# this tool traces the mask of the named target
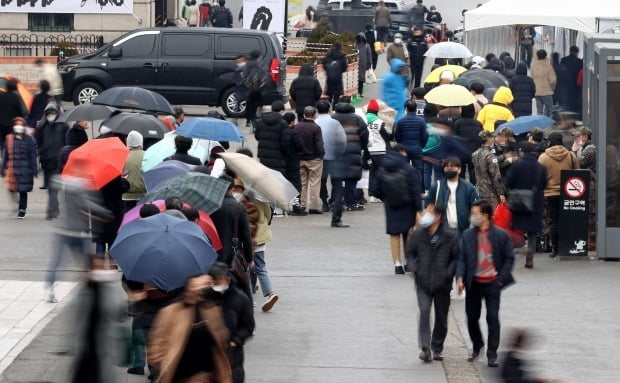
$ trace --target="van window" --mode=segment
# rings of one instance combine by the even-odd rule
[[[262,39],[258,37],[238,35],[238,36],[232,35],[218,37],[217,56],[219,58],[234,58],[240,55],[247,55],[255,50],[259,50],[263,56],[265,54],[266,48]]]
[[[166,33],[164,36],[164,56],[205,56],[210,49],[211,51],[211,36],[206,34]]]
[[[157,35],[150,34],[148,35],[140,35],[132,38],[119,45],[120,48],[122,48],[124,58],[131,57],[141,57],[148,56],[152,53],[154,48]]]

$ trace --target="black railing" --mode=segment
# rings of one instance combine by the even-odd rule
[[[50,56],[69,57],[74,55],[88,53],[97,49],[103,45],[103,36],[92,35],[66,34],[51,35],[25,34],[0,34],[0,55],[5,56]]]

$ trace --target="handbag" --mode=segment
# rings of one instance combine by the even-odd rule
[[[374,43],[374,48],[375,52],[379,53],[383,52],[384,48],[383,42],[377,41],[375,42]]]
[[[377,81],[377,78],[372,68],[366,70],[365,77],[365,82],[369,84],[378,82]]]
[[[534,209],[534,198],[536,191],[527,189],[511,189],[508,194],[507,201],[510,211],[514,213],[527,214],[533,213]]]
[[[232,250],[231,273],[234,275],[238,282],[239,286],[249,286],[250,281],[249,272],[249,265],[247,261],[243,255],[240,248],[240,242],[238,236],[238,231],[239,211],[235,214],[234,223],[234,232],[232,240]]]

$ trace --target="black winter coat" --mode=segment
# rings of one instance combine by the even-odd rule
[[[37,128],[37,133],[36,137],[39,150],[40,161],[43,169],[50,171],[56,171],[58,168],[58,160],[61,149],[65,146],[65,137],[69,128],[67,123],[55,121],[51,123],[46,121],[42,125]]]
[[[285,175],[286,165],[286,161],[283,144],[284,132],[290,128],[288,126],[279,113],[273,112],[269,112],[263,114],[256,126],[255,137],[258,142],[258,147],[257,156],[262,164]]]
[[[4,158],[2,166],[2,175],[6,176],[8,164],[12,161],[12,168],[16,184],[16,192],[29,192],[33,190],[34,178],[37,174],[38,170],[37,163],[37,146],[34,138],[24,134],[20,140],[15,136],[13,143],[13,150],[10,152],[7,147],[4,153]]]
[[[347,69],[348,66],[346,57],[342,52],[338,51],[339,52],[329,52],[327,56],[323,59],[323,67],[327,72],[327,67],[329,63],[333,60],[337,60],[340,65],[340,70],[343,74]],[[342,95],[344,92],[344,88],[342,76],[341,74],[337,79],[333,80],[326,80],[326,95]]]
[[[80,146],[88,141],[88,137],[86,131],[82,127],[76,124],[67,131],[65,138],[66,145],[62,148],[59,154],[58,161],[58,169],[61,174],[71,152],[76,149]]]
[[[478,135],[482,129],[482,125],[477,119],[473,118],[460,118],[455,124],[455,134],[462,139],[463,145],[465,146],[468,156],[462,160],[467,160],[471,159],[471,154],[480,148],[480,139]]]
[[[314,76],[313,68],[308,64],[304,64],[300,70],[299,76],[292,82],[289,93],[292,100],[296,103],[295,110],[298,115],[301,115],[306,106],[315,106],[322,94],[323,90],[318,80]]]
[[[406,250],[407,264],[413,267],[413,274],[417,287],[431,293],[442,291],[450,291],[452,287],[452,283],[456,267],[456,262],[459,250],[459,235],[457,231],[442,224],[432,236],[439,235],[439,239],[435,245],[431,243],[432,237],[426,229],[419,228],[412,232],[407,241]]]
[[[8,134],[12,133],[12,119],[19,116],[24,118],[26,115],[20,96],[14,92],[0,92],[0,135],[3,141]]]
[[[411,66],[422,66],[424,63],[425,57],[424,55],[428,49],[428,45],[425,40],[424,36],[413,36],[407,44],[407,48],[409,53],[410,63]]]
[[[332,114],[332,118],[340,122],[345,131],[347,142],[345,151],[342,158],[347,163],[348,167],[346,174],[342,179],[352,179],[357,180],[361,179],[362,173],[362,151],[367,150],[369,135],[366,122],[359,116],[355,113],[355,109],[351,104],[345,103],[338,103],[335,107],[335,113]]]
[[[252,304],[249,300],[248,296],[231,281],[229,288],[223,294],[212,291],[207,292],[207,298],[208,298],[221,306],[223,312],[226,325],[230,333],[230,340],[242,347],[245,343],[247,339],[251,337],[255,327],[255,323]]]
[[[300,162],[299,153],[303,148],[303,144],[301,139],[296,131],[290,127],[283,132],[283,145],[285,152],[286,161],[285,178],[295,186],[298,191],[301,191]]]
[[[51,96],[46,93],[39,93],[34,97],[29,116],[28,117],[28,123],[32,128],[36,128],[38,123],[44,116],[44,111],[46,107]]]
[[[386,234],[396,234],[407,233],[409,229],[415,225],[416,213],[422,210],[422,206],[421,195],[422,191],[421,180],[419,172],[410,165],[407,158],[392,150],[388,150],[383,160],[382,165],[371,181],[371,195],[383,200],[386,220]],[[395,172],[400,169],[406,171],[408,175],[408,187],[410,195],[410,204],[398,207],[392,207],[389,202],[385,200],[386,194],[382,186],[385,182],[386,174]]]
[[[245,206],[236,201],[232,194],[226,193],[221,207],[210,215],[220,237],[223,247],[218,253],[218,261],[231,265],[233,253],[233,237],[235,233],[235,220],[237,223],[237,235],[241,247],[241,251],[248,263],[252,261],[253,257],[252,252],[252,241],[249,226],[247,212]]]
[[[535,84],[532,78],[526,75],[516,74],[510,81],[510,86],[514,99],[510,106],[512,110],[515,118],[522,116],[528,116],[532,114],[532,99],[534,98],[536,90]]]
[[[114,241],[115,240],[123,218],[124,208],[122,198],[122,194],[129,190],[129,185],[128,181],[120,176],[118,176],[109,182],[101,188],[101,197],[105,207],[115,216],[111,221],[105,223],[102,228],[102,232],[93,240],[97,243],[107,243],[111,246]]]
[[[536,190],[534,201],[534,212],[531,214],[527,214],[512,212],[512,228],[522,230],[526,232],[533,232],[538,233],[542,232],[542,217],[544,209],[544,190],[547,185],[547,175],[546,168],[538,162],[534,155],[527,155],[512,165],[504,182],[509,194],[511,189],[519,189]]]

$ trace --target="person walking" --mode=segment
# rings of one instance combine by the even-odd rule
[[[127,176],[127,180],[129,184],[129,188],[127,192],[122,195],[125,212],[136,206],[137,202],[146,194],[146,188],[142,174],[142,162],[145,152],[143,149],[143,137],[138,131],[132,131],[127,135],[126,144],[130,151],[124,166],[124,172]]]
[[[27,121],[21,117],[17,117],[12,120],[13,126],[13,133],[7,135],[5,139],[6,146],[3,157],[1,176],[5,179],[7,190],[12,193],[18,193],[19,197],[17,219],[23,219],[26,214],[28,199],[28,192],[33,191],[34,178],[37,177],[38,170],[37,163],[37,145],[34,138],[26,134]]]
[[[547,176],[545,167],[538,163],[535,153],[535,144],[528,142],[520,142],[521,158],[510,169],[505,180],[505,184],[508,191],[508,196],[514,190],[529,190],[533,191],[532,201],[533,205],[532,211],[516,211],[512,209],[512,229],[521,230],[527,234],[528,244],[525,266],[527,268],[533,268],[533,260],[536,249],[537,235],[542,232],[542,216],[544,208],[544,191],[547,186]]]
[[[368,149],[371,161],[371,165],[369,175],[370,183],[371,183],[381,165],[387,150],[390,146],[390,142],[393,136],[391,129],[388,128],[383,120],[378,117],[379,107],[377,100],[373,99],[368,102],[366,118],[368,124],[369,138],[369,144]]]
[[[407,267],[411,270],[414,278],[419,311],[418,334],[418,343],[421,350],[419,358],[425,362],[438,361],[444,360],[442,354],[448,327],[448,317],[450,302],[450,295],[459,249],[459,235],[457,231],[447,226],[443,218],[445,211],[440,205],[436,204],[431,208],[427,208],[420,221],[420,227],[413,231],[408,238],[406,249]],[[432,306],[434,306],[434,326],[431,334],[430,315]]]
[[[236,286],[229,269],[227,265],[217,261],[210,269],[208,274],[213,280],[213,284],[206,294],[207,299],[219,304],[222,310],[226,326],[230,335],[230,340],[227,347],[229,360],[232,372],[232,379],[233,383],[242,383],[245,381],[244,360],[244,345],[253,335],[255,328],[255,320],[251,302],[245,294]]]
[[[407,44],[407,49],[409,54],[411,75],[411,85],[415,88],[420,87],[424,65],[425,57],[424,55],[429,48],[424,35],[423,30],[416,26],[413,28],[412,37]]]
[[[508,233],[492,224],[493,206],[485,200],[479,200],[472,205],[470,221],[473,227],[468,229],[462,234],[455,275],[458,293],[466,290],[465,304],[466,308],[468,332],[473,345],[473,351],[468,361],[475,362],[485,344],[483,339],[479,324],[481,309],[481,302],[484,298],[486,308],[486,319],[488,327],[487,352],[488,367],[498,367],[497,352],[500,342],[500,327],[499,314],[501,290],[514,282],[512,271],[514,264],[514,254]]]
[[[348,62],[342,50],[342,44],[337,41],[332,46],[323,60],[322,64],[326,74],[326,94],[330,103],[333,107],[338,102],[340,97],[344,92],[344,88],[342,74],[347,71]]]
[[[232,13],[229,8],[226,7],[226,0],[219,0],[219,7],[212,9],[212,26],[222,28],[233,28],[233,18]]]
[[[214,381],[220,383],[233,383],[231,368],[227,355],[230,339],[222,309],[213,303],[205,300],[204,295],[211,282],[208,276],[202,275],[189,278],[185,286],[182,298],[162,309],[157,316],[151,330],[147,352],[149,364],[155,367],[159,372],[156,382],[167,383]]]
[[[492,103],[487,104],[483,106],[478,114],[477,119],[483,125],[483,129],[490,132],[494,132],[495,128],[495,121],[504,121],[506,122],[514,120],[514,116],[509,106],[513,101],[514,98],[512,92],[508,87],[500,86],[493,97]]]
[[[424,26],[425,16],[430,13],[429,9],[423,4],[423,0],[416,0],[416,4],[409,11],[409,28],[411,29],[416,26],[423,30],[424,30]]]
[[[5,88],[6,92],[0,92],[0,148],[3,152],[5,148],[5,137],[8,135],[13,133],[13,119],[17,117],[26,118],[28,114],[22,100],[17,91],[18,80],[14,78],[8,78],[5,83]]]
[[[58,159],[58,172],[61,174],[71,152],[88,141],[88,136],[86,132],[86,128],[88,127],[88,121],[76,121],[72,127],[68,130],[65,136],[65,145],[60,151]]]
[[[482,143],[480,148],[472,154],[472,159],[477,177],[477,183],[476,185],[479,198],[484,200],[491,205],[493,210],[497,207],[498,203],[506,201],[505,193],[497,158],[491,150],[494,144],[494,138],[492,133],[486,130],[482,130],[479,135]]]
[[[579,72],[583,69],[583,60],[579,58],[579,49],[576,45],[569,48],[569,55],[561,59],[560,63],[567,69],[568,73],[567,77],[568,81],[566,85],[567,93],[567,109],[570,111],[577,112],[581,110],[581,105],[579,105],[580,95],[580,89],[577,80]]]
[[[323,157],[325,153],[321,128],[314,121],[317,116],[317,109],[311,106],[307,106],[304,111],[304,120],[296,124],[294,129],[302,140],[302,150],[299,154],[301,179],[301,191],[300,204],[302,212],[308,207],[308,213],[313,214],[318,214],[322,213],[319,206],[319,202],[321,177],[323,166]]]
[[[384,1],[380,0],[377,4],[375,9],[374,20],[375,27],[377,31],[377,41],[381,42],[382,44],[386,44],[389,33],[389,27],[392,23],[390,10],[385,5]]]
[[[510,86],[514,99],[511,105],[512,110],[515,118],[522,116],[528,116],[532,114],[532,100],[535,96],[536,92],[536,86],[532,78],[527,75],[528,68],[526,63],[522,62],[517,65],[515,76],[513,76],[510,81]]]
[[[520,56],[521,62],[525,63],[529,69],[532,59],[534,40],[536,33],[534,27],[526,27],[521,30],[520,35]]]
[[[460,176],[465,179],[465,173],[467,170],[469,182],[474,185],[476,184],[476,179],[475,172],[472,160],[472,155],[480,146],[480,141],[479,134],[482,129],[481,123],[475,119],[475,103],[461,107],[461,118],[456,121],[455,126],[455,134],[461,139],[466,150],[466,155],[463,159],[463,167]]]
[[[478,197],[476,189],[471,183],[460,177],[462,170],[461,160],[457,157],[449,157],[444,160],[443,166],[445,178],[435,182],[430,188],[426,198],[426,207],[440,206],[443,210],[442,221],[447,227],[458,230],[459,235],[471,226],[469,222],[471,208]]]
[[[298,121],[303,121],[303,110],[308,106],[315,106],[320,99],[323,91],[319,81],[315,77],[313,67],[308,63],[302,65],[298,76],[291,84],[289,92],[290,99],[297,115]]]
[[[406,149],[409,160],[415,169],[419,171],[422,177],[422,149],[426,146],[428,139],[428,134],[425,120],[421,117],[417,115],[417,103],[409,99],[406,103],[406,115],[395,123],[394,128],[394,137],[397,143],[401,144]]]
[[[537,60],[532,65],[531,73],[535,84],[536,94],[536,100],[537,114],[542,115],[550,116],[553,105],[553,96],[557,78],[554,70],[547,57],[547,52],[543,49],[536,51]]]
[[[394,122],[397,122],[404,114],[404,107],[406,100],[407,79],[401,74],[401,70],[406,64],[402,59],[395,58],[390,61],[390,71],[384,75],[380,90],[380,99],[397,112]]]
[[[35,131],[39,121],[43,119],[45,113],[45,109],[51,99],[56,100],[49,94],[50,88],[50,83],[46,80],[41,80],[39,83],[39,92],[34,97],[29,114],[27,120],[29,127]]]
[[[405,81],[405,86],[409,85],[410,73],[410,67],[409,52],[406,45],[403,41],[403,37],[401,33],[395,33],[393,43],[388,47],[386,57],[388,64],[392,65],[392,59],[396,58],[402,60],[404,64],[398,70],[400,74],[404,77]]]
[[[569,72],[565,65],[560,63],[560,55],[557,51],[552,54],[552,63],[553,69],[556,75],[556,84],[553,95],[553,100],[554,106],[560,106],[563,110],[568,110],[568,85],[571,80]]]
[[[380,168],[371,186],[371,193],[383,201],[384,205],[386,224],[386,232],[389,236],[391,253],[396,274],[404,274],[401,256],[401,240],[404,253],[407,246],[407,239],[409,232],[416,223],[417,217],[422,211],[421,195],[422,191],[422,183],[419,173],[408,163],[406,149],[401,145],[397,144],[392,149],[387,151]]]
[[[53,188],[49,187],[51,178],[58,173],[59,165],[58,161],[60,152],[65,145],[65,137],[69,128],[66,123],[57,121],[58,115],[58,106],[54,103],[50,103],[45,109],[44,114],[45,118],[37,127],[36,139],[39,150],[39,158],[44,175],[44,184],[48,190],[48,202],[46,212],[46,219],[50,220],[56,218],[59,213],[59,209],[57,191]]]
[[[367,42],[365,35],[362,31],[356,35],[355,40],[356,38],[355,48],[358,53],[358,95],[363,98],[364,84],[366,81],[366,71],[372,69],[372,61],[371,48]]]
[[[200,19],[201,17],[200,10],[197,4],[196,5],[196,0],[191,0],[190,4],[188,8],[188,14],[187,23],[189,27],[194,27],[199,26]]]
[[[264,113],[258,121],[256,125],[255,137],[258,143],[257,157],[262,164],[271,169],[280,172],[283,176],[286,172],[286,163],[284,141],[286,132],[289,128],[282,118],[285,109],[284,102],[277,100],[271,104],[271,112]]]
[[[551,239],[552,247],[552,251],[549,256],[554,259],[558,256],[559,246],[559,220],[560,202],[561,170],[579,169],[579,162],[574,153],[566,149],[563,145],[563,141],[562,134],[558,132],[553,132],[547,137],[549,147],[538,158],[539,163],[545,167],[547,179],[546,187],[544,190],[544,194],[546,213],[549,220],[549,232]]]
[[[376,70],[378,59],[378,54],[377,50],[375,46],[375,42],[377,42],[377,32],[373,28],[372,24],[367,24],[365,28],[364,34],[371,51],[372,67],[373,71]]]
[[[266,83],[266,74],[261,65],[260,59],[261,55],[260,51],[256,50],[253,50],[248,57],[242,73],[243,81],[242,85],[245,89],[246,99],[246,111],[245,115],[247,128],[252,125],[255,129],[257,108],[261,105],[262,91]]]
[[[42,59],[38,59],[34,61],[39,71],[39,81],[47,81],[49,88],[48,95],[54,98],[59,104],[64,93],[63,88],[63,83],[62,78],[59,72],[55,63],[45,63]]]

